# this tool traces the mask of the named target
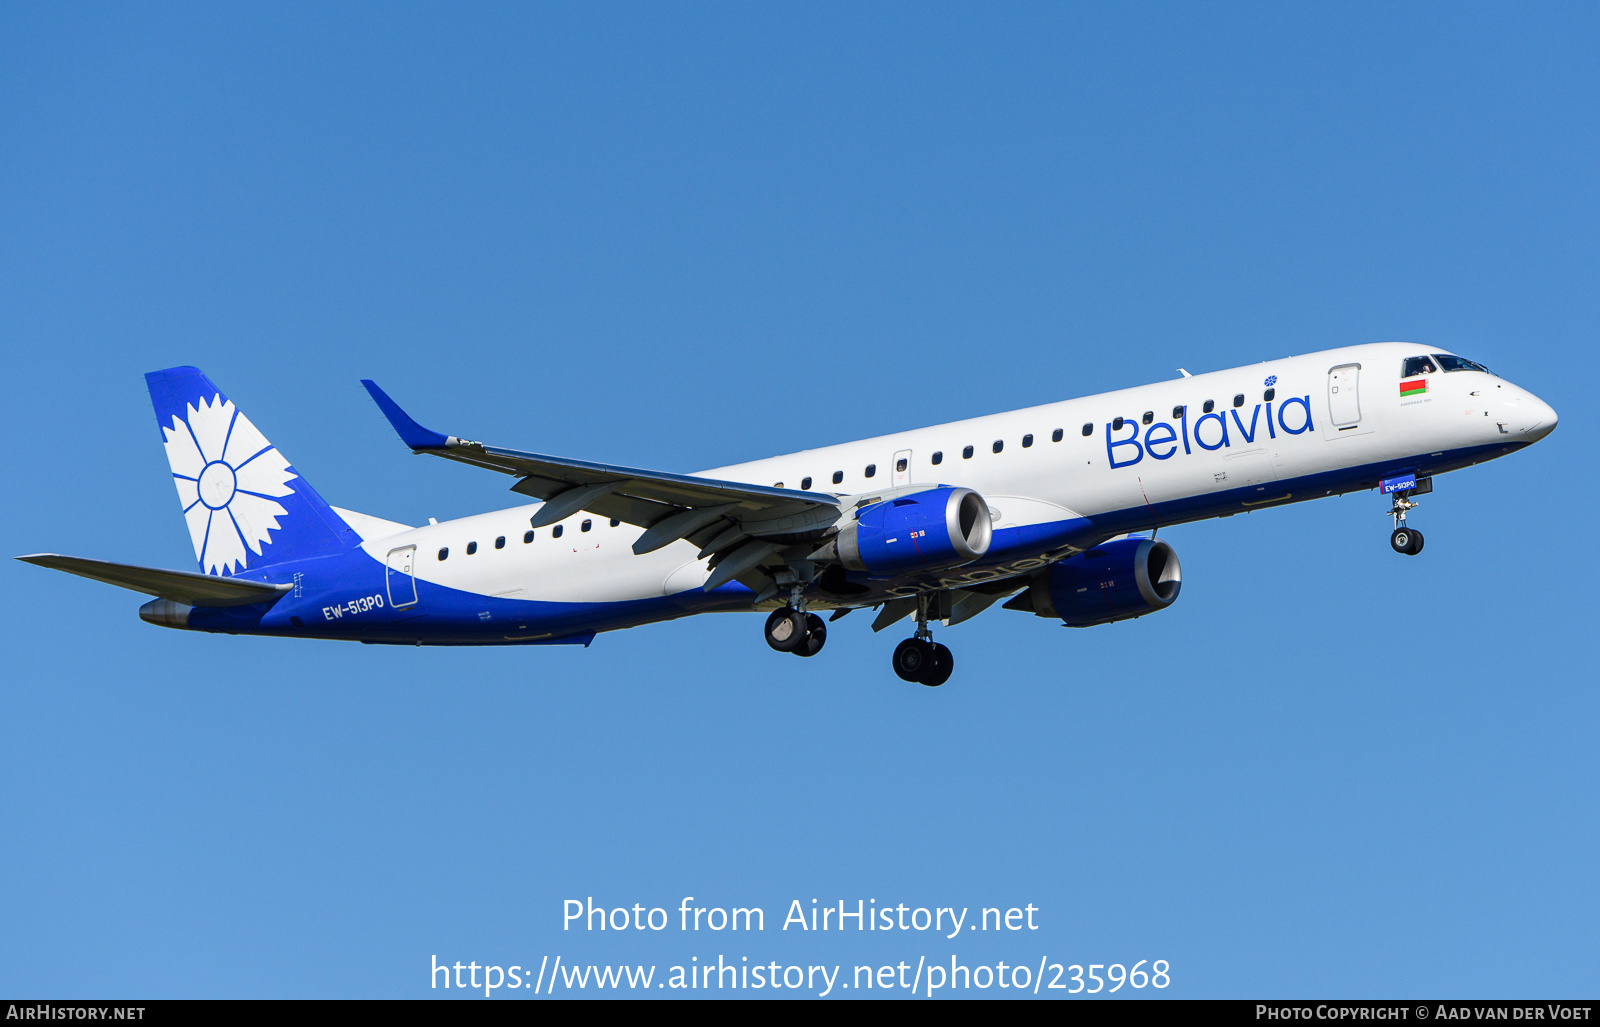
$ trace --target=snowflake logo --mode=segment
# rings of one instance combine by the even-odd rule
[[[1271,387],[1275,385],[1278,379],[1276,375],[1274,375],[1266,378],[1264,382],[1264,386]]]
[[[220,395],[187,407],[188,422],[174,414],[171,427],[162,427],[166,451],[195,551],[205,574],[232,573],[247,566],[250,552],[261,555],[263,544],[271,544],[270,531],[280,529],[277,518],[288,516],[285,508],[271,498],[291,495],[288,483],[297,476],[288,463],[246,417]]]

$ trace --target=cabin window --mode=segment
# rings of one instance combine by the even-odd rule
[[[942,463],[943,457],[942,451],[935,451],[931,456],[930,460],[933,465],[938,465]]]
[[[842,483],[843,477],[843,471],[834,471],[832,478],[832,483],[837,484]]]
[[[1203,405],[1203,413],[1209,413],[1213,412],[1215,405],[1214,401],[1207,399]]]
[[[997,454],[1001,452],[1004,444],[1002,440],[996,440],[992,445],[992,452]]]
[[[1093,433],[1093,423],[1087,423],[1082,426],[1081,434],[1085,437],[1090,437]]]
[[[438,552],[438,560],[443,561],[447,559],[449,555],[449,547],[443,547]]]
[[[496,538],[495,545],[495,549],[504,549],[506,540],[505,536],[500,536]]]
[[[559,538],[563,535],[564,529],[564,525],[556,524],[552,529],[551,533],[553,538]]]
[[[970,445],[963,448],[963,459],[969,459],[973,457],[974,453],[974,447]]]
[[[864,477],[870,478],[875,476],[876,470],[876,464],[868,464],[864,470]]]
[[[775,482],[774,487],[777,488],[783,488],[785,484],[781,481]]]
[[[905,458],[899,458],[896,463],[896,472],[906,472],[908,465],[908,460]]]
[[[467,543],[466,550],[467,555],[474,555],[477,550],[477,543],[475,541]]]
[[[1427,356],[1405,358],[1401,376],[1405,378],[1437,372],[1437,367],[1432,359]]]
[[[1275,397],[1275,389],[1271,388],[1265,390],[1263,397],[1263,402],[1272,402]]]
[[[1185,409],[1183,405],[1178,405],[1173,408],[1172,415],[1173,419],[1182,419],[1184,415]]]
[[[1124,418],[1119,416],[1113,419],[1111,423],[1111,429],[1114,431],[1119,431],[1123,428],[1125,423]]]
[[[1023,448],[1029,448],[1033,445],[1034,439],[1033,434],[1027,434],[1022,437],[1021,444]]]
[[[1062,441],[1064,434],[1064,430],[1060,428],[1054,430],[1052,437],[1052,442],[1058,442]]]
[[[1144,425],[1148,425],[1152,424],[1154,417],[1153,411],[1146,411],[1142,416],[1142,422]]]
[[[523,539],[525,545],[533,542],[535,536],[535,532],[531,530],[525,532]]]
[[[620,526],[620,519],[616,518],[609,519],[609,525],[614,528]]]
[[[1237,408],[1244,406],[1245,398],[1244,394],[1236,394],[1233,400],[1233,406]]]
[[[587,532],[591,530],[592,526],[592,520],[586,519],[581,522],[580,529],[583,532]]]
[[[801,484],[801,491],[809,491],[812,487],[813,478],[807,476],[802,479]]]

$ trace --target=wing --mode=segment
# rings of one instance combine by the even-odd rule
[[[841,499],[829,494],[776,488],[568,459],[507,449],[446,435],[421,427],[370,379],[363,383],[404,442],[413,450],[499,471],[520,478],[511,490],[545,502],[531,524],[537,528],[583,511],[621,520],[646,529],[634,546],[635,553],[651,552],[683,538],[701,546],[701,557],[711,556],[718,568],[706,585],[708,590],[754,567],[781,549],[818,536],[839,519]]]
[[[222,607],[247,605],[274,600],[293,588],[289,584],[274,585],[230,577],[148,568],[53,554],[35,554],[15,558],[21,561],[78,575],[190,606]]]

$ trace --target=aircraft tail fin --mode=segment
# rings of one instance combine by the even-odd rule
[[[333,553],[359,544],[359,538],[251,422],[198,368],[183,366],[147,373],[146,379],[182,509],[202,572],[218,576]]]

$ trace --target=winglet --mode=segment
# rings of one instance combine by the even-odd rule
[[[364,379],[360,382],[365,387],[397,432],[404,443],[414,450],[447,448],[453,439],[423,427],[403,411],[374,381]]]

